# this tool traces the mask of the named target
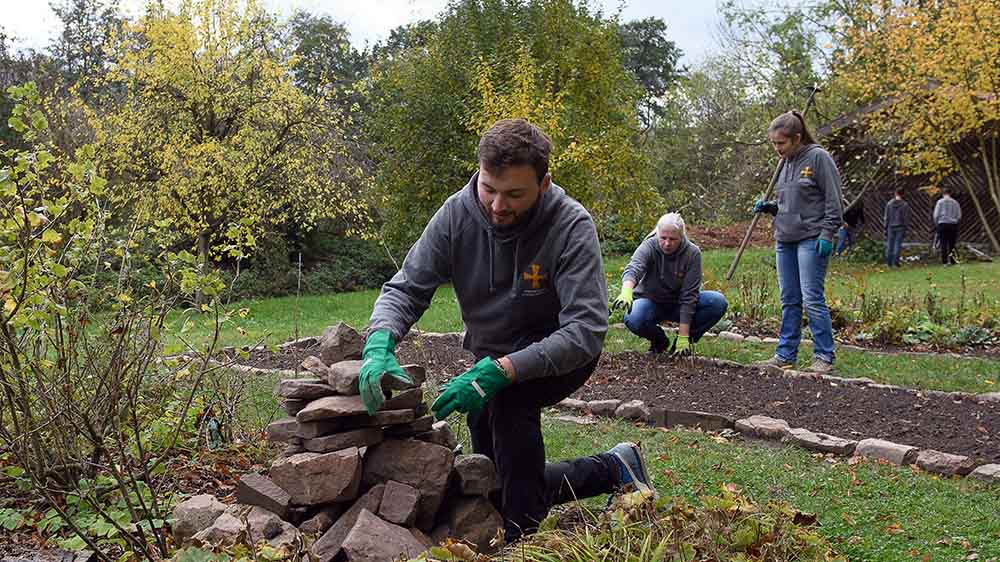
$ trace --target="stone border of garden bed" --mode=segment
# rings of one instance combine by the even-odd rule
[[[969,457],[928,449],[923,449],[874,438],[851,440],[802,428],[792,428],[785,420],[762,415],[752,415],[739,419],[708,412],[680,410],[657,407],[650,408],[639,400],[624,401],[615,399],[587,401],[568,398],[556,404],[556,408],[580,414],[613,418],[667,428],[681,426],[709,431],[735,430],[748,439],[790,443],[811,451],[847,457],[858,456],[880,460],[899,466],[915,465],[924,471],[948,477],[961,476],[1000,485],[1000,464],[987,464],[976,466]],[[963,392],[923,391],[898,386],[878,384],[870,379],[858,378],[854,379],[769,367],[756,367],[770,374],[815,378],[837,384],[853,385],[879,389],[908,391],[955,398],[1000,402],[1000,392],[980,395]],[[701,360],[725,367],[755,367],[728,360],[701,357]]]

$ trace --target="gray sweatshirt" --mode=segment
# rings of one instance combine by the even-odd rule
[[[777,183],[777,198],[778,212],[773,221],[775,239],[780,242],[796,242],[817,236],[832,243],[842,222],[842,201],[840,176],[835,163],[830,154],[817,144],[811,144],[803,147],[786,161]]]
[[[679,304],[679,324],[690,324],[695,312],[702,281],[702,273],[700,249],[685,237],[678,249],[671,254],[667,254],[660,248],[655,230],[637,247],[623,273],[622,280],[636,283],[634,296],[649,299],[660,304]]]
[[[893,198],[886,204],[884,214],[884,224],[886,228],[901,227],[907,227],[909,224],[909,206],[907,202],[903,200]]]
[[[942,197],[935,205],[933,213],[934,224],[956,224],[960,222],[962,215],[960,204],[955,199]]]
[[[482,211],[476,191],[478,172],[462,190],[450,196],[429,222],[419,239],[410,249],[399,272],[384,285],[371,314],[371,329],[388,329],[398,342],[426,310],[438,285],[452,281],[467,332],[462,346],[478,358],[508,356],[520,380],[566,374],[591,362],[599,356],[608,327],[607,290],[599,242],[593,219],[583,206],[566,195],[563,189],[553,183],[523,220],[509,228],[493,226]]]

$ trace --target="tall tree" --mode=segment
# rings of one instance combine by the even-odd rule
[[[635,110],[643,92],[623,67],[616,22],[593,14],[585,4],[564,0],[538,0],[511,2],[504,0],[454,0],[424,44],[380,61],[373,70],[372,109],[368,122],[379,164],[377,178],[386,235],[403,246],[412,241],[437,207],[477,169],[476,148],[480,134],[498,118],[526,116],[540,123],[553,140],[552,169],[554,179],[592,211],[603,233],[615,231],[625,236],[637,236],[660,212],[659,201],[648,176],[648,167],[636,145],[639,129]]]
[[[125,31],[116,45],[115,64],[107,80],[122,86],[126,92],[118,103],[94,115],[99,153],[117,194],[149,222],[168,226],[173,236],[164,243],[196,248],[203,262],[226,253],[237,256],[254,245],[263,232],[276,225],[292,223],[308,227],[320,218],[363,217],[365,213],[344,180],[359,173],[343,142],[344,115],[328,100],[308,95],[294,83],[294,68],[275,21],[255,0],[183,0],[175,11],[151,3],[148,13]]]
[[[663,106],[660,98],[683,76],[684,68],[677,66],[682,53],[675,43],[667,38],[666,23],[660,18],[651,17],[640,20],[631,21],[619,26],[619,32],[625,67],[645,90],[639,114],[645,127],[650,126],[654,118],[663,115]]]
[[[861,104],[881,100],[881,109],[873,113],[867,121],[873,132],[889,142],[903,172],[928,177],[935,183],[956,174],[967,191],[994,250],[1000,252],[1000,227],[988,220],[988,208],[1000,213],[1000,67],[1000,3],[994,1],[950,0],[928,4],[919,0],[904,0],[890,3],[885,2],[860,10],[856,15],[861,24],[848,30],[847,50],[840,69],[841,80]],[[963,158],[961,142],[970,148],[972,158]],[[977,178],[986,186],[984,191],[976,190]]]
[[[73,85],[83,81],[79,88],[80,94],[87,100],[93,92],[96,85],[93,81],[103,74],[109,61],[106,52],[105,47],[114,34],[120,29],[123,19],[120,13],[119,0],[63,0],[50,2],[50,6],[62,23],[62,28],[51,48],[53,58],[61,72],[66,85]]]

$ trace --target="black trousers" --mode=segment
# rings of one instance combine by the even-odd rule
[[[937,226],[938,238],[940,246],[942,264],[952,264],[956,263],[953,254],[957,240],[958,232],[958,225],[953,223],[939,223]]]
[[[540,416],[543,408],[551,406],[569,396],[584,384],[596,367],[596,361],[566,375],[536,379],[511,385],[497,393],[479,412],[468,416],[473,451],[493,458],[501,488],[499,510],[504,517],[506,542],[511,542],[537,529],[538,523],[545,518],[551,505],[613,492],[620,478],[616,461],[607,453],[555,463],[546,463]]]

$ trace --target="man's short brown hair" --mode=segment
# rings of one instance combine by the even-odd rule
[[[551,148],[551,141],[542,131],[524,119],[503,119],[494,124],[481,138],[478,149],[479,164],[491,174],[498,174],[513,166],[530,165],[534,170],[540,183],[548,172],[548,161]]]

